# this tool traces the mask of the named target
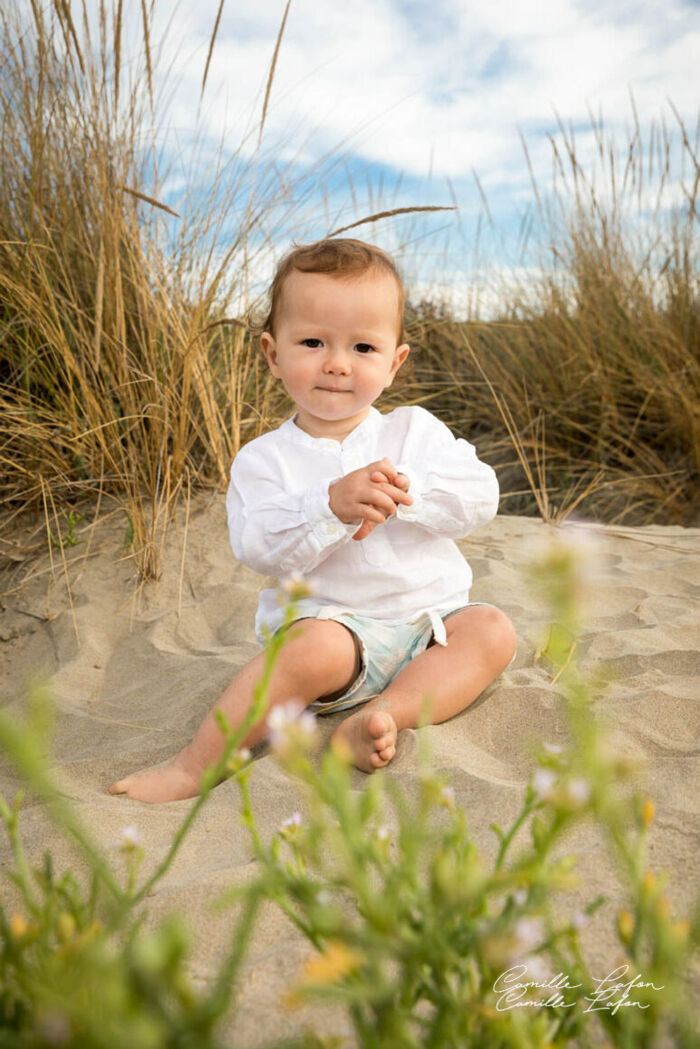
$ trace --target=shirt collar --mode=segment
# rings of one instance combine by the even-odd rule
[[[280,434],[293,443],[315,450],[327,448],[329,439],[325,437],[315,437],[307,433],[297,426],[293,417],[286,420],[279,428]],[[383,417],[377,409],[371,406],[367,417],[347,435],[342,443],[331,439],[340,448],[349,447],[364,440],[375,433]]]

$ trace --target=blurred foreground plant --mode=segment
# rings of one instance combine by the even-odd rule
[[[215,1031],[223,1016],[234,1011],[238,976],[267,887],[263,877],[251,882],[231,929],[230,946],[207,991],[197,990],[189,975],[193,947],[185,918],[175,912],[154,930],[144,930],[144,899],[167,872],[214,785],[246,764],[251,754],[237,748],[249,725],[264,714],[269,677],[284,639],[284,629],[269,642],[267,665],[247,719],[235,733],[222,724],[228,740],[220,759],[203,777],[201,790],[174,836],[170,847],[152,875],[138,879],[143,852],[136,827],[124,827],[116,860],[107,856],[53,780],[47,755],[52,725],[52,711],[45,692],[38,687],[31,693],[26,723],[20,725],[0,711],[0,747],[20,777],[47,808],[55,823],[78,850],[81,860],[78,872],[56,873],[51,853],[45,853],[41,866],[34,867],[25,853],[19,828],[23,791],[9,804],[0,794],[0,811],[10,842],[15,867],[3,873],[7,883],[0,894],[0,1046],[6,1049],[65,1045],[81,1049],[162,1049],[187,1046],[208,1049],[223,1046]],[[274,1044],[287,1047],[316,1045],[313,1040],[290,1039]],[[287,627],[293,614],[291,604],[287,612]]]
[[[234,733],[221,721],[227,742],[220,761],[204,777],[202,789],[154,875],[138,880],[142,851],[134,828],[124,829],[119,866],[106,859],[52,781],[44,754],[50,730],[49,706],[36,694],[26,727],[0,715],[0,747],[82,853],[82,871],[57,875],[50,856],[35,870],[24,852],[18,827],[20,798],[0,808],[14,852],[14,903],[0,906],[0,1046],[119,1047],[218,1046],[217,1025],[235,1006],[236,984],[261,903],[273,899],[315,949],[281,1003],[291,1011],[302,1002],[329,1001],[344,1006],[361,1049],[429,1047],[587,1047],[604,1043],[618,1047],[697,1046],[685,980],[700,937],[700,908],[688,922],[672,918],[663,880],[647,867],[646,840],[654,819],[654,802],[640,794],[627,801],[619,786],[632,775],[628,764],[608,752],[592,708],[593,692],[576,666],[575,641],[579,628],[580,555],[574,545],[557,540],[536,567],[536,582],[551,606],[553,625],[544,655],[551,661],[569,715],[570,743],[566,749],[544,744],[517,816],[508,829],[492,824],[498,840],[494,858],[479,853],[452,787],[423,760],[414,786],[404,790],[390,774],[371,776],[365,789],[353,790],[349,760],[331,751],[318,758],[313,718],[289,704],[270,717],[272,746],[286,772],[305,789],[306,805],[286,818],[272,840],[264,840],[251,804],[249,754],[237,749],[249,725],[265,711],[268,681],[286,630],[270,639],[266,671],[247,722]],[[242,817],[250,832],[257,863],[256,876],[228,892],[221,904],[241,906],[231,930],[230,947],[207,993],[196,990],[189,977],[192,951],[184,919],[175,914],[153,932],[143,930],[143,900],[167,870],[212,787],[226,774],[236,776],[242,795]],[[598,897],[564,918],[556,896],[575,883],[575,858],[561,853],[567,832],[584,818],[604,831],[621,872],[627,901],[616,917],[617,953],[605,973],[592,972],[583,955],[579,934],[604,901]],[[320,1046],[327,1043],[309,1034],[286,1045]],[[285,628],[293,622],[295,587],[291,589]]]
[[[499,840],[494,860],[479,852],[451,786],[423,760],[415,786],[407,791],[390,774],[373,776],[365,790],[352,790],[351,764],[332,751],[317,760],[309,730],[292,719],[274,744],[283,767],[306,787],[306,808],[287,819],[270,844],[261,842],[248,797],[249,767],[239,777],[257,858],[276,902],[316,949],[285,998],[289,1009],[305,1000],[327,1000],[346,1006],[361,1047],[493,1047],[586,1046],[600,1044],[601,1026],[609,1044],[625,1048],[698,1045],[684,983],[700,934],[700,909],[691,922],[673,919],[662,878],[648,868],[645,843],[655,815],[652,800],[620,789],[634,771],[626,761],[609,752],[592,706],[596,689],[585,681],[575,659],[583,575],[588,569],[578,542],[558,536],[535,566],[535,580],[552,611],[552,627],[546,651],[568,712],[570,742],[567,748],[544,744],[520,808],[510,828],[491,825]],[[562,915],[561,891],[576,885],[575,857],[561,853],[568,832],[583,820],[601,829],[619,869],[627,905],[617,914],[617,949],[603,973],[588,967],[578,935],[605,900],[598,896],[574,914]]]

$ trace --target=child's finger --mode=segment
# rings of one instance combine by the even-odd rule
[[[388,479],[393,477],[397,472],[390,460],[386,457],[382,459],[369,464],[367,468],[372,472],[381,472]]]
[[[367,537],[376,526],[376,524],[365,519],[364,519],[360,528],[352,535],[352,539],[355,540],[360,541]]]
[[[390,477],[386,474],[380,471],[374,471],[370,476],[370,480],[374,483],[388,484],[398,488],[404,492],[408,491],[410,484],[409,479],[403,474],[397,473]]]
[[[378,490],[390,499],[394,506],[400,504],[409,505],[413,502],[413,498],[405,491],[401,488],[399,488],[390,483],[381,483],[381,486]]]
[[[394,504],[389,508],[383,509],[383,507],[374,503],[363,503],[361,507],[361,512],[364,520],[373,522],[376,524],[384,523],[387,517],[391,515],[395,510]]]

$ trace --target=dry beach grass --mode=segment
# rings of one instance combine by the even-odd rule
[[[140,573],[146,578],[158,572],[157,536],[178,495],[201,486],[221,489],[238,446],[283,416],[287,408],[269,382],[247,323],[246,309],[260,304],[245,298],[257,261],[279,237],[282,219],[302,236],[310,186],[294,185],[260,146],[265,113],[257,127],[259,148],[248,161],[240,151],[218,161],[209,186],[191,186],[178,201],[179,219],[156,200],[165,179],[153,75],[160,51],[144,7],[144,58],[128,75],[121,68],[121,5],[100,4],[99,25],[74,25],[64,4],[54,3],[25,19],[13,4],[2,15],[2,129],[0,217],[0,406],[0,504],[5,524],[28,508],[53,519],[83,496],[113,500],[126,514]],[[653,127],[647,139],[636,125],[624,149],[596,125],[599,171],[584,172],[565,128],[552,144],[558,178],[553,194],[543,197],[528,236],[541,276],[519,289],[512,279],[498,297],[498,316],[490,322],[456,322],[438,305],[414,302],[408,320],[415,358],[406,380],[386,401],[420,400],[478,443],[483,456],[501,468],[507,512],[538,512],[546,518],[578,509],[607,520],[690,522],[697,516],[700,380],[700,333],[697,252],[698,146],[679,120],[674,132]]]

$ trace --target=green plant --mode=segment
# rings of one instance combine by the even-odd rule
[[[238,740],[265,709],[267,684],[285,631],[269,644],[267,666],[247,720],[235,734],[229,734],[221,760],[204,776],[201,792],[178,829],[167,852],[151,875],[138,879],[143,853],[135,827],[124,827],[118,860],[107,857],[54,783],[47,757],[52,731],[52,709],[44,689],[35,688],[30,695],[27,720],[22,724],[0,712],[0,750],[9,757],[20,778],[43,800],[55,822],[78,849],[81,861],[78,872],[56,873],[51,855],[46,853],[40,866],[33,866],[25,852],[20,831],[21,791],[10,804],[0,795],[0,814],[11,844],[15,867],[5,874],[8,883],[0,901],[0,1045],[9,1049],[57,1045],[88,1049],[160,1049],[195,1046],[199,1049],[216,1049],[222,1045],[215,1031],[222,1017],[234,1007],[238,977],[267,885],[262,877],[251,883],[231,928],[230,945],[210,990],[196,991],[188,973],[192,939],[183,917],[174,913],[153,931],[144,929],[144,900],[169,868],[214,784],[244,766],[248,757],[235,754]],[[283,1043],[289,1049],[302,1043],[292,1038]],[[311,1047],[318,1043],[308,1037],[302,1045]]]
[[[67,526],[65,533],[61,538],[56,538],[49,528],[49,540],[52,547],[56,548],[76,546],[80,541],[75,534],[75,529],[77,525],[81,523],[83,519],[83,515],[71,509],[67,512],[64,508],[60,513],[66,522]]]
[[[553,627],[540,657],[550,661],[568,711],[571,742],[565,751],[544,745],[517,815],[509,828],[493,825],[498,844],[491,859],[479,852],[449,782],[432,771],[424,754],[415,786],[402,790],[391,776],[375,775],[364,790],[353,791],[348,760],[333,751],[317,757],[313,719],[295,709],[278,708],[271,744],[281,764],[305,789],[306,804],[267,841],[259,830],[249,793],[250,755],[237,749],[249,725],[264,714],[269,679],[286,630],[270,639],[265,671],[246,722],[234,733],[220,720],[227,744],[154,873],[139,879],[142,851],[133,828],[124,830],[118,864],[106,858],[53,782],[45,754],[51,734],[51,707],[40,689],[32,694],[24,726],[0,713],[0,747],[81,854],[78,872],[57,873],[50,855],[36,868],[26,856],[20,834],[20,798],[0,806],[13,851],[12,887],[0,900],[0,1045],[11,1047],[54,1045],[108,1049],[127,1044],[138,1049],[220,1046],[216,1025],[235,1005],[237,980],[261,904],[273,899],[309,942],[315,952],[289,988],[285,1004],[292,1009],[301,1001],[330,1000],[345,1006],[361,1049],[587,1047],[599,1044],[599,1023],[609,1044],[624,1049],[698,1046],[683,978],[700,940],[700,906],[686,922],[671,917],[662,881],[647,868],[646,843],[655,814],[651,799],[619,789],[631,776],[627,764],[609,753],[591,710],[592,686],[582,675],[575,656],[578,621],[578,554],[568,542],[552,544],[536,569],[537,583],[552,609]],[[192,949],[183,919],[175,914],[154,931],[143,927],[148,892],[164,876],[214,785],[227,775],[236,777],[257,862],[255,877],[226,894],[221,906],[238,906],[228,951],[208,992],[196,991],[187,973]],[[615,918],[620,956],[641,979],[613,977],[601,987],[582,954],[579,933],[604,902],[596,897],[574,914],[561,914],[557,899],[575,876],[575,858],[561,853],[568,831],[585,819],[596,822],[618,862],[628,901]],[[285,628],[293,621],[296,584],[290,589]],[[309,1034],[292,1045],[321,1046],[322,1042]]]
[[[247,793],[247,769],[239,774],[246,818],[268,893],[316,950],[289,992],[288,1006],[302,1000],[330,1000],[347,1008],[358,1044],[366,1049],[447,1047],[594,1046],[601,1025],[610,1044],[623,1049],[671,1044],[684,1048],[698,1045],[683,980],[700,937],[700,905],[689,922],[672,919],[662,879],[648,868],[646,841],[655,814],[652,800],[620,789],[631,776],[629,764],[609,752],[591,707],[596,685],[586,681],[576,661],[580,551],[562,539],[552,544],[536,568],[536,579],[553,611],[553,627],[541,657],[550,661],[569,715],[570,745],[564,750],[544,744],[517,817],[508,829],[492,824],[499,842],[494,861],[479,853],[449,782],[432,772],[425,757],[414,790],[403,790],[391,776],[374,776],[364,791],[352,790],[349,766],[335,752],[316,758],[311,724],[293,718],[273,745],[286,770],[306,787],[305,811],[293,814],[270,843],[261,840]],[[594,822],[618,864],[627,902],[616,916],[619,953],[604,975],[589,968],[580,946],[580,931],[605,900],[596,897],[574,914],[562,912],[562,891],[576,882],[576,857],[561,853],[570,830],[584,820]]]

